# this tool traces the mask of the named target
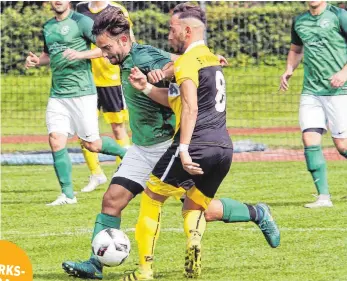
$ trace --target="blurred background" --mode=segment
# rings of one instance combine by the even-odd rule
[[[287,93],[279,92],[279,79],[285,68],[286,58],[290,45],[290,32],[293,17],[307,10],[305,2],[268,1],[264,2],[206,2],[197,2],[206,10],[208,23],[207,38],[208,46],[216,53],[227,57],[230,65],[225,68],[228,95],[227,104],[228,126],[234,141],[248,141],[261,145],[254,150],[287,151],[288,161],[302,154],[301,134],[298,125],[298,111],[303,75],[302,64],[290,81],[290,89]],[[42,26],[52,15],[49,2],[27,1],[1,2],[1,88],[2,153],[35,151],[36,152],[49,150],[45,121],[45,110],[49,94],[50,82],[50,72],[48,67],[42,67],[37,69],[25,70],[24,61],[29,51],[40,54],[43,48],[42,33]],[[126,7],[134,24],[134,34],[139,43],[148,44],[170,51],[167,40],[169,12],[179,2],[175,1],[139,2],[124,2],[120,3]],[[100,118],[101,133],[111,134],[110,127]],[[324,147],[334,147],[330,138],[327,134],[323,142]],[[70,148],[79,147],[74,138],[69,144]],[[335,5],[346,8],[346,2],[333,2]],[[74,7],[79,2],[71,2]],[[241,160],[247,160],[246,154]]]

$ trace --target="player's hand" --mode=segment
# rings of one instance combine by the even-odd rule
[[[227,60],[224,56],[220,55],[217,55],[218,58],[221,65],[222,67],[223,65],[223,67],[228,65],[228,61]]]
[[[341,70],[333,75],[330,79],[330,83],[333,89],[334,88],[339,88],[343,86],[347,80],[347,75],[346,71]]]
[[[128,78],[129,81],[134,88],[140,91],[143,91],[146,87],[147,83],[147,79],[146,75],[141,72],[138,68],[139,67],[134,67],[133,69],[132,67],[130,74]]]
[[[289,87],[288,81],[293,74],[293,72],[289,70],[287,70],[281,77],[280,85],[280,89],[284,91],[287,91]]]
[[[183,151],[185,152],[180,152],[180,157],[184,170],[188,172],[189,174],[194,175],[202,175],[203,173],[203,171],[198,163],[192,162],[192,159],[189,154],[188,151]]]
[[[71,61],[74,60],[78,60],[83,59],[83,57],[81,53],[81,52],[71,49],[66,49],[63,53],[63,58],[64,56],[67,60]]]
[[[165,79],[166,78],[164,72],[160,69],[156,69],[151,71],[147,74],[148,80],[151,84],[155,84]]]
[[[26,69],[30,69],[28,68],[39,66],[40,61],[39,57],[37,57],[34,53],[30,52],[29,51],[29,55],[26,59],[25,66]]]

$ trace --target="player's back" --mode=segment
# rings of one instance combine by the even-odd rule
[[[184,81],[188,79],[192,80],[197,85],[198,110],[198,114],[196,123],[192,138],[191,145],[214,145],[226,147],[231,147],[232,143],[226,128],[226,92],[224,75],[218,58],[211,52],[207,46],[203,45],[198,45],[189,50],[178,59],[175,63],[175,72],[176,80],[179,85]],[[168,97],[176,116],[176,123],[179,118],[181,113],[180,99],[176,97]],[[179,139],[179,128],[174,140]],[[169,95],[173,96],[171,90]],[[172,101],[174,98],[176,106]]]

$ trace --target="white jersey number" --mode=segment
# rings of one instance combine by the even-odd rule
[[[217,91],[215,99],[216,102],[215,107],[218,112],[224,112],[226,108],[226,88],[225,79],[223,74],[221,71],[217,71],[216,74],[216,89]]]

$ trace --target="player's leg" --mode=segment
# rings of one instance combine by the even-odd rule
[[[80,190],[83,192],[90,192],[96,189],[98,186],[107,182],[107,178],[102,169],[99,162],[98,155],[97,153],[91,152],[84,147],[83,142],[79,139],[80,143],[82,152],[88,168],[91,174],[89,177],[89,181],[87,185]]]
[[[80,140],[81,149],[88,168],[91,174],[89,177],[89,181],[87,185],[80,190],[83,192],[90,192],[96,189],[97,187],[98,186],[107,182],[107,178],[102,169],[99,162],[98,154],[90,151],[84,147],[82,140]],[[99,98],[100,94],[99,92],[99,88],[97,86],[97,103],[98,115],[99,117],[100,107],[100,102]]]
[[[111,127],[115,138],[115,142],[117,142],[121,147],[128,148],[130,145],[130,139],[126,131],[126,127],[124,122],[122,123],[111,123]],[[118,155],[116,158],[116,163],[118,167],[119,163],[120,165],[121,159]]]
[[[122,86],[104,87],[98,87],[99,100],[99,104],[103,111],[103,116],[106,123],[111,125],[112,131],[116,141],[119,146],[126,148],[130,147],[130,140],[126,130],[125,121],[129,120],[128,116],[128,112],[126,109],[125,102],[123,97]],[[117,156],[116,161],[117,165],[119,165],[121,161],[121,158]]]
[[[308,208],[327,207],[332,207],[327,179],[327,172],[326,163],[321,146],[322,134],[326,132],[326,116],[321,102],[319,97],[311,95],[302,95],[300,103],[299,117],[301,130],[302,130],[302,138],[304,146],[304,153],[306,161],[307,169],[311,174],[318,194],[318,198],[316,202],[310,203],[304,206]]]
[[[270,209],[268,205],[263,203],[259,203],[255,205],[246,204],[230,198],[222,198],[220,199],[213,199],[205,212],[205,218],[207,222],[222,221],[226,223],[249,222],[253,222],[258,225],[267,241],[270,246],[274,248],[278,247],[280,243],[280,235],[279,230],[271,214]]]
[[[162,145],[154,146],[153,151],[147,148],[140,147],[135,145],[131,146],[124,158],[121,165],[114,175],[109,188],[103,198],[102,209],[101,213],[97,216],[93,233],[93,238],[102,230],[108,228],[119,228],[120,226],[122,210],[125,208],[132,198],[142,191],[146,185],[149,175],[158,159],[167,148],[167,144]],[[68,261],[63,263],[63,269],[70,275],[78,277],[96,279],[102,279],[102,266],[98,260],[92,255],[90,259],[84,262],[76,262]]]
[[[159,160],[154,169],[147,182],[147,187],[142,195],[139,215],[135,235],[138,245],[140,266],[138,270],[124,276],[124,280],[149,280],[153,279],[153,265],[154,253],[156,242],[159,238],[161,217],[161,209],[164,202],[168,197],[173,196],[179,199],[185,191],[184,189],[175,186],[174,171],[175,162],[176,163],[181,161],[177,158],[173,161],[177,148],[170,146],[170,147]]]
[[[347,115],[346,111],[347,105],[347,95],[339,95],[337,96],[322,97],[326,110],[328,119],[329,127],[335,145],[338,151],[341,155],[347,159]]]
[[[84,147],[92,152],[102,153],[110,155],[119,156],[123,158],[127,150],[118,145],[111,137],[105,136],[100,137],[99,132],[98,120],[97,111],[97,95],[89,95],[70,99],[70,105],[74,119],[77,134],[82,141]]]
[[[73,128],[71,126],[71,119],[67,108],[66,107],[63,99],[57,99],[49,98],[46,114],[46,122],[49,135],[49,142],[52,152],[55,172],[57,176],[62,192],[55,201],[46,205],[51,206],[57,206],[67,204],[74,204],[78,202],[74,195],[72,181],[72,164],[66,146],[68,136],[74,134]]]
[[[96,217],[94,228],[92,236],[92,240],[101,231],[108,228],[113,228],[120,229],[121,221],[121,215],[122,211],[137,194],[140,193],[140,190],[134,191],[138,188],[137,184],[129,180],[122,178],[113,178],[110,185],[103,198],[101,212]],[[91,256],[88,260],[81,262],[77,262],[69,261],[63,262],[62,266],[66,273],[73,276],[81,278],[98,279],[104,278],[102,274],[103,266],[91,252]],[[126,187],[119,184],[113,184],[113,182],[117,182],[118,180],[123,181]],[[141,191],[144,189],[140,186]],[[132,191],[128,190],[132,188]]]

